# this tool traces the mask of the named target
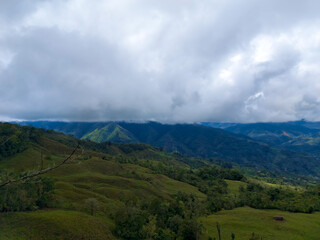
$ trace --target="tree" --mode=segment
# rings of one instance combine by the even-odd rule
[[[147,221],[147,217],[143,212],[143,211],[135,207],[129,207],[125,206],[127,207],[120,208],[116,213],[114,217],[115,224],[116,226],[114,231],[117,236],[124,239],[133,240],[138,240],[145,239],[145,233],[143,227],[144,225]]]
[[[200,222],[195,216],[194,218],[185,220],[183,224],[182,231],[182,236],[184,240],[198,240],[203,229],[203,225]]]
[[[92,217],[99,208],[99,203],[96,198],[88,198],[90,199],[86,199],[85,202],[85,206],[86,208],[89,212]]]

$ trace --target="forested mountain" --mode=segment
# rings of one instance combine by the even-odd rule
[[[234,134],[224,130],[195,124],[177,124],[173,125],[156,123],[157,122],[139,123],[114,122],[104,123],[76,123],[54,122],[23,122],[24,125],[30,124],[34,126],[48,129],[52,129],[76,136],[83,139],[89,139],[98,142],[108,141],[121,143],[126,142],[137,142],[150,144],[154,146],[160,147],[167,151],[189,156],[208,158],[219,158],[228,161],[235,162],[243,166],[272,170],[276,172],[284,172],[308,175],[309,174],[316,175],[319,173],[320,165],[318,158],[305,152],[303,153],[273,146],[262,143],[260,138],[256,141],[243,135]],[[291,134],[299,134],[304,131],[311,133],[318,131],[301,126],[299,127],[284,128]],[[271,131],[280,133],[285,130],[277,130],[277,126],[270,126]],[[250,136],[249,131],[243,133]],[[229,127],[236,129],[237,125]]]
[[[240,134],[246,135],[252,138],[265,142],[276,145],[280,145],[288,142],[291,140],[301,136],[311,135],[319,132],[318,129],[309,128],[299,124],[293,123],[255,123],[251,124],[239,124],[225,128],[225,130],[235,133]]]
[[[271,145],[293,150],[315,155],[320,156],[320,122],[307,122],[302,120],[302,121],[289,122],[277,123],[253,123],[247,124],[225,123],[203,123],[205,126],[218,127],[230,132],[238,134],[242,134],[254,139]]]
[[[29,122],[28,121],[24,122],[13,122],[21,125],[28,126],[33,126],[37,128],[49,129],[57,131],[62,132],[68,135],[72,135],[77,138],[80,138],[96,129],[98,129],[102,128],[106,126],[106,122],[66,122],[56,121],[58,122],[52,121],[33,121]]]
[[[83,139],[87,139],[95,142],[99,142],[99,143],[108,141],[120,143],[127,143],[138,142],[138,141],[132,133],[122,127],[119,124],[112,122],[107,124],[104,127],[95,129],[94,131],[88,133],[81,137]]]

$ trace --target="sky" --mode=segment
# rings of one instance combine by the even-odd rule
[[[137,121],[182,122],[187,123],[207,121],[222,122],[256,122],[301,120],[320,121],[320,1],[306,0],[162,0],[0,0],[0,121],[17,120],[107,121]]]

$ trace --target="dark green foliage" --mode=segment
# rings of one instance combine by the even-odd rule
[[[144,212],[140,209],[136,207],[130,206],[126,206],[126,207],[119,209],[116,213],[114,219],[116,226],[115,230],[114,230],[116,235],[123,239],[137,240],[141,239],[145,239],[145,234],[143,231],[143,227],[147,222],[147,216],[145,212]]]
[[[20,152],[24,151],[28,146],[30,141],[36,142],[39,140],[40,134],[38,130],[32,127],[20,127],[20,126],[7,123],[0,123],[0,158],[8,157]]]
[[[240,187],[240,196],[241,200],[244,204],[255,208],[266,209],[276,209],[294,212],[299,212],[310,213],[320,210],[320,196],[319,198],[320,187],[309,187],[306,191],[298,192],[288,189],[274,188],[270,188],[264,187],[258,184],[249,183],[246,189]]]
[[[227,183],[223,179],[240,180],[245,180],[245,177],[240,173],[235,170],[231,169],[225,169],[216,166],[203,168],[196,170],[191,170],[179,169],[179,167],[172,168],[161,163],[156,167],[152,167],[153,170],[170,177],[177,180],[186,182],[192,185],[197,186],[199,190],[207,195],[207,199],[202,208],[205,208],[208,213],[213,213],[219,211],[223,209],[231,209],[244,205],[237,197],[229,195]]]
[[[203,228],[201,224],[196,218],[191,218],[193,219],[188,219],[184,221],[183,226],[182,224],[181,234],[184,240],[195,240],[199,239],[199,236]]]
[[[48,178],[40,178],[30,179],[24,182],[21,182],[9,184],[4,187],[0,188],[0,212],[25,211],[35,210],[41,208],[47,207],[52,197],[53,192],[54,188],[54,184],[52,180]]]
[[[214,166],[212,167],[200,168],[197,174],[201,179],[206,180],[222,179],[226,179],[240,181],[245,180],[245,177],[239,172],[235,170],[227,168],[223,168]]]
[[[115,230],[115,234],[122,239],[147,239],[170,240],[176,239],[195,240],[199,239],[200,234],[203,229],[202,225],[197,218],[204,213],[201,210],[201,202],[194,196],[179,192],[172,201],[166,202],[156,199],[150,202],[126,202],[125,207],[121,208],[115,213],[114,218],[116,225]]]
[[[159,228],[159,230],[157,232],[155,237],[153,238],[156,240],[174,240],[175,238],[175,234],[171,231],[169,230],[171,229],[165,229]]]

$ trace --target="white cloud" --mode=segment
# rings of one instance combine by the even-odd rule
[[[141,0],[99,1],[71,0],[43,1],[22,0],[20,5],[15,1],[0,1],[0,108],[1,118],[30,119],[109,120],[152,120],[175,122],[214,121],[281,121],[299,119],[320,120],[319,107],[320,45],[319,18],[318,11],[320,4],[314,1],[255,1],[251,0],[233,1],[195,1],[151,1]]]

